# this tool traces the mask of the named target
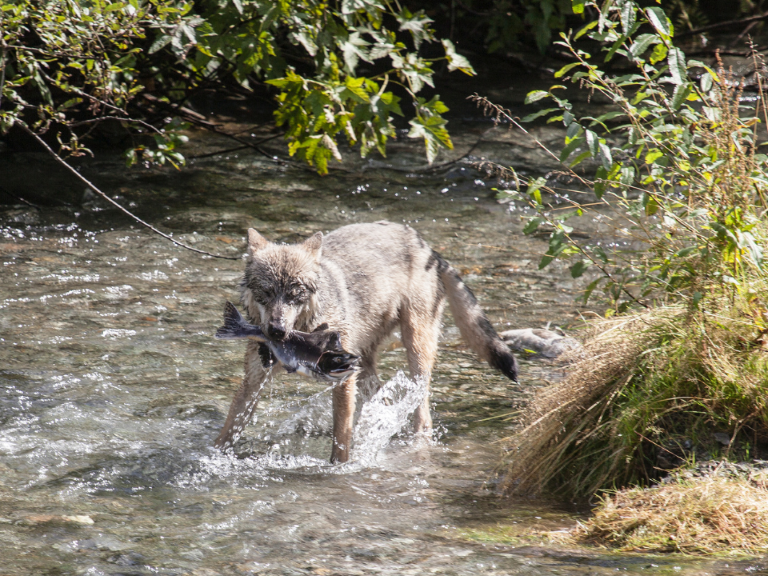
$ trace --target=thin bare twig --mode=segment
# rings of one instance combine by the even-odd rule
[[[34,208],[38,210],[42,209],[37,205],[16,194],[13,193],[4,188],[5,187],[0,186],[0,191],[10,197],[14,198],[22,203]]]
[[[102,116],[94,118],[70,123],[65,124],[69,127],[72,127],[109,120],[113,120],[141,125],[158,134],[162,134],[162,131],[151,124],[140,119],[137,119],[126,116]]]
[[[698,34],[716,29],[737,25],[746,24],[768,19],[768,12],[763,12],[765,13],[744,18],[715,23],[700,27],[699,28],[684,32],[675,35],[676,38],[681,38]]]
[[[238,257],[226,256],[212,253],[195,248],[177,240],[165,233],[161,231],[132,213],[110,197],[82,175],[73,167],[62,158],[35,132],[22,122],[18,122],[19,126],[39,143],[56,161],[97,194],[103,198],[134,220],[158,235],[183,248],[194,252],[220,259],[237,260],[241,259]]]
[[[4,40],[0,39],[1,44],[0,45],[0,107],[2,106],[3,94],[6,72],[6,46]]]

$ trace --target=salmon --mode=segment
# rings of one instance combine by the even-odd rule
[[[284,340],[278,341],[268,338],[260,327],[247,322],[231,302],[226,302],[224,314],[224,324],[215,332],[215,338],[225,340],[249,338],[265,344],[289,373],[296,372],[325,381],[341,382],[359,370],[360,357],[347,352],[342,349],[339,331],[329,330],[327,324],[322,325],[312,332],[291,331]]]

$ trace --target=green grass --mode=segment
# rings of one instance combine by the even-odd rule
[[[565,380],[539,392],[525,411],[513,436],[504,440],[507,457],[503,466],[503,488],[510,493],[547,492],[585,498],[598,491],[632,485],[647,485],[673,468],[695,459],[722,458],[737,460],[768,455],[768,351],[765,346],[768,312],[757,295],[768,293],[768,279],[752,270],[750,278],[743,278],[740,291],[709,295],[701,309],[666,307],[600,321],[593,327],[594,333],[568,368]],[[727,434],[733,441],[726,448],[713,433]]]

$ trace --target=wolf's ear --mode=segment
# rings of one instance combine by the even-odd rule
[[[321,252],[322,242],[323,236],[322,232],[317,232],[311,237],[304,241],[302,245],[304,249],[313,254],[315,259],[319,259]]]
[[[266,247],[270,242],[267,240],[253,228],[248,228],[248,256],[251,257],[257,252],[261,250]]]

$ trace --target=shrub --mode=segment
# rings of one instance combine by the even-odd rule
[[[690,59],[673,43],[674,27],[660,7],[643,8],[631,0],[600,3],[574,1],[574,11],[590,5],[598,16],[575,34],[564,35],[560,43],[575,59],[554,75],[573,82],[610,103],[612,109],[598,116],[578,116],[569,100],[558,95],[565,86],[557,85],[528,94],[527,103],[553,103],[523,119],[528,121],[546,117],[548,122],[562,122],[566,129],[565,145],[558,157],[580,186],[575,191],[578,202],[547,186],[546,177],[522,181],[511,171],[518,188],[499,191],[499,199],[524,198],[537,212],[524,231],[532,234],[543,222],[552,225],[548,249],[540,263],[540,268],[559,258],[572,259],[571,274],[577,278],[593,267],[596,276],[584,293],[585,302],[599,286],[620,313],[632,306],[681,301],[695,308],[713,287],[729,286],[735,292],[744,267],[763,268],[763,250],[752,232],[768,205],[768,157],[757,152],[759,115],[768,109],[762,95],[747,107],[741,102],[742,87],[730,72]],[[609,253],[597,243],[578,242],[566,221],[573,216],[613,211],[619,224],[618,235],[643,245],[643,250]],[[597,42],[605,56],[599,59],[573,43],[584,35]],[[592,161],[594,180],[575,171],[588,160]],[[753,54],[753,66],[763,68],[758,55]],[[607,71],[607,64],[620,57],[619,63]],[[514,121],[506,112],[497,108],[493,111]],[[692,73],[700,74],[698,81],[691,80]]]
[[[248,90],[253,82],[266,82],[277,89],[277,123],[286,125],[290,152],[325,174],[329,158],[341,159],[337,139],[344,137],[364,155],[374,148],[385,155],[387,140],[394,135],[393,115],[403,115],[399,98],[408,98],[414,105],[410,136],[424,139],[430,163],[442,147],[453,147],[442,116],[447,109],[437,96],[427,99],[421,96],[424,86],[433,86],[434,62],[447,61],[448,69],[473,74],[472,67],[449,40],[442,40],[441,55],[431,58],[422,55],[421,46],[438,41],[423,10],[414,13],[394,2],[378,1],[326,3],[322,0],[294,3],[263,0],[131,0],[113,3],[102,0],[24,0],[0,3],[0,133],[21,122],[40,134],[53,129],[63,150],[76,154],[87,152],[81,139],[101,122],[117,122],[136,140],[126,156],[129,164],[139,161],[180,164],[184,160],[177,147],[183,142],[181,121],[165,121],[197,92],[210,87],[225,88],[232,79]],[[377,69],[377,74],[361,74],[361,62]],[[155,140],[149,147],[144,139],[147,133]]]

